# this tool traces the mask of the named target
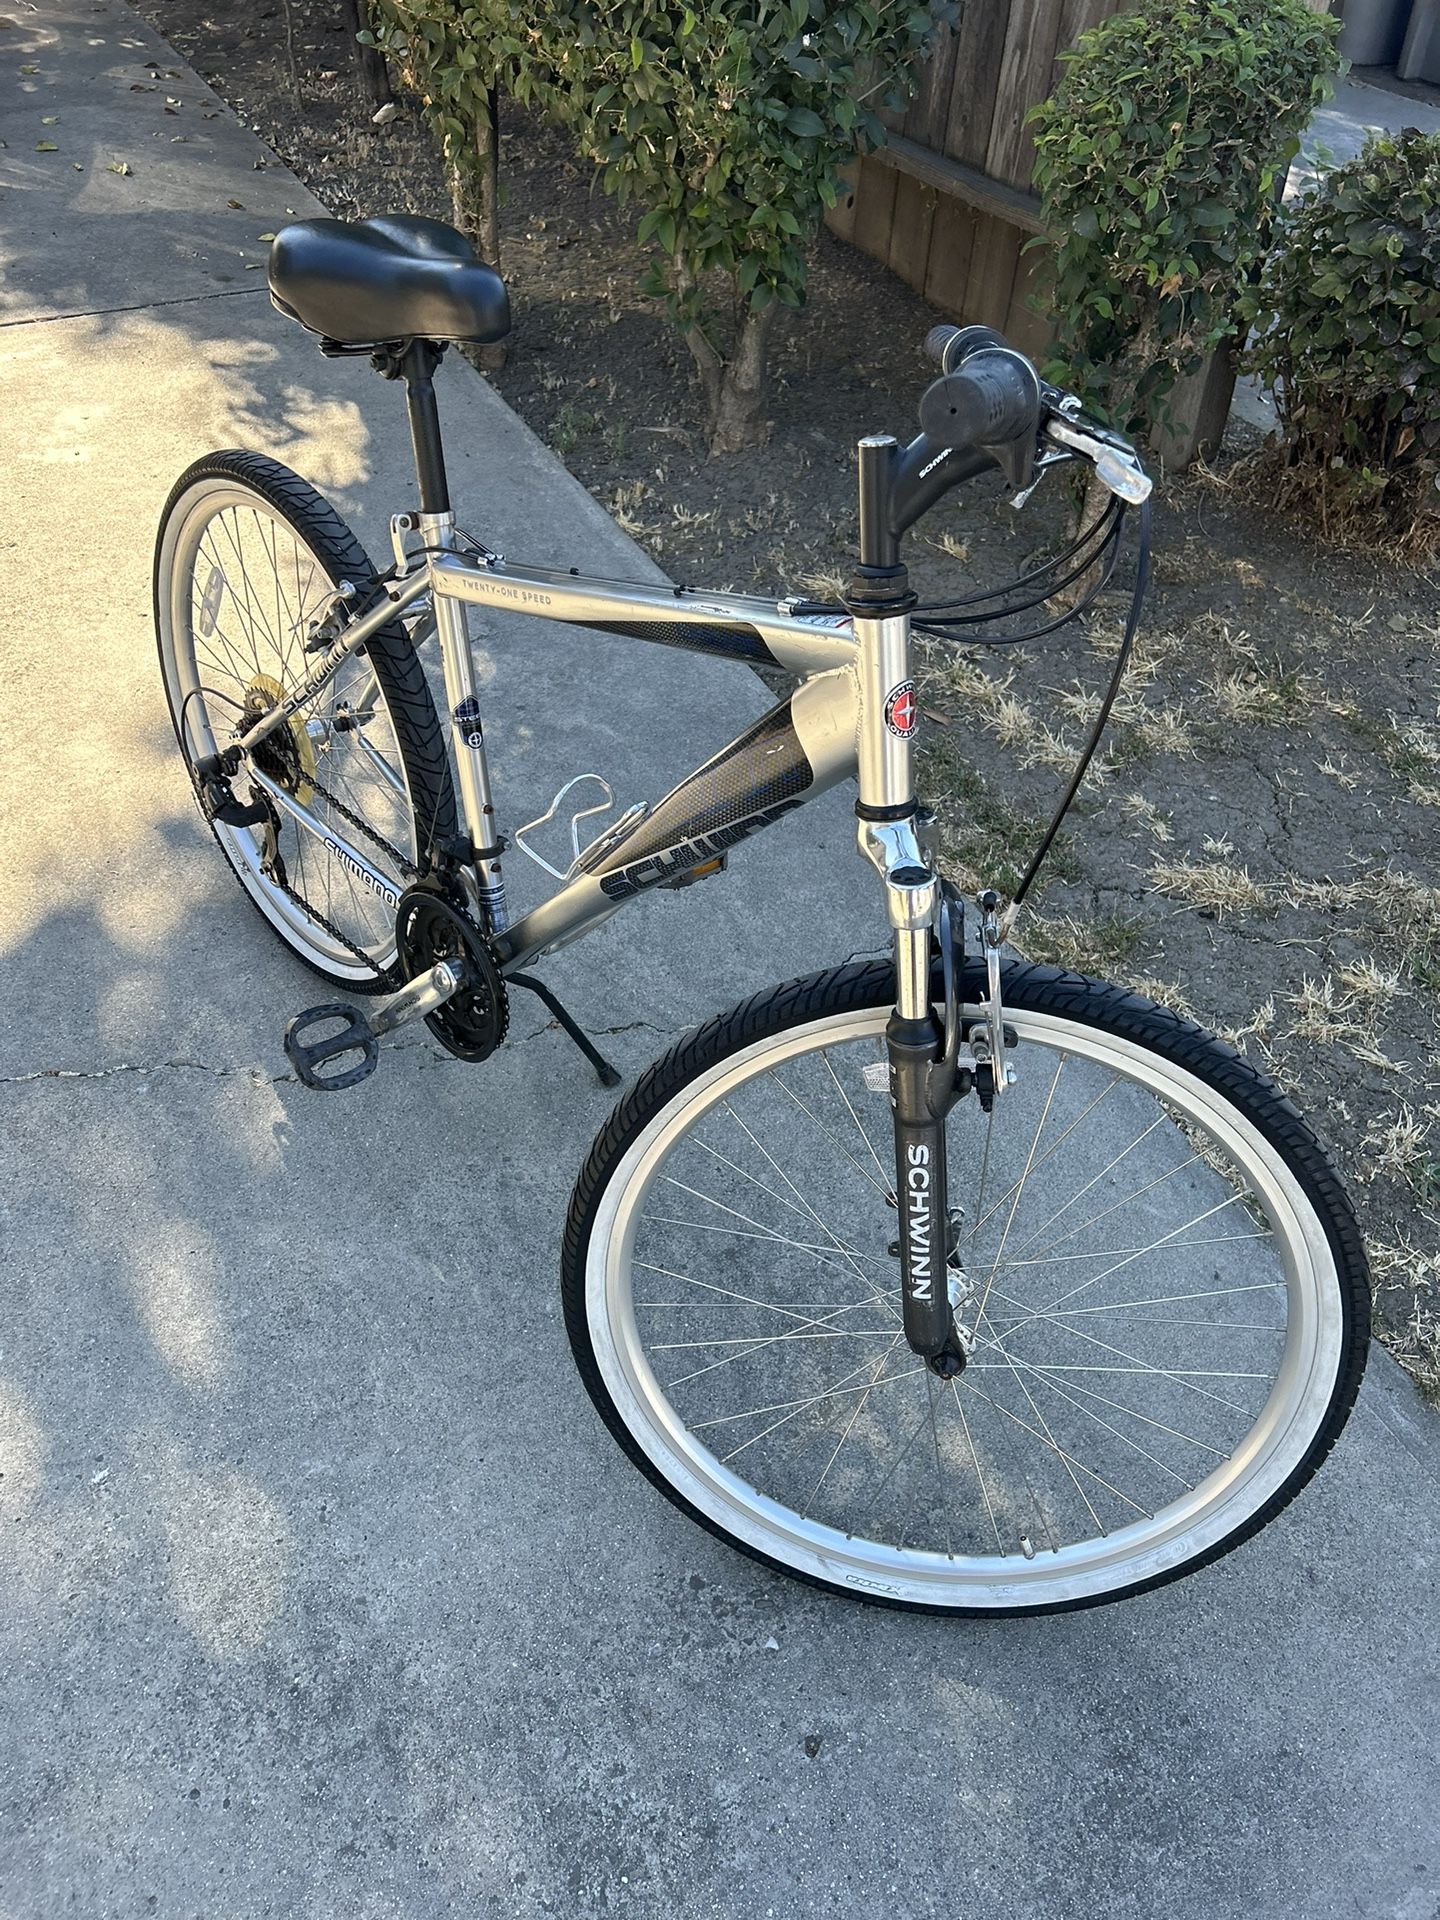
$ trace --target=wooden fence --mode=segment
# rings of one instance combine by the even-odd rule
[[[858,163],[853,193],[840,203],[829,221],[835,231],[886,264],[939,308],[959,319],[995,326],[1026,351],[1040,351],[1049,341],[1049,326],[1028,302],[1045,268],[1045,249],[1022,250],[1026,241],[1041,230],[1038,201],[1029,184],[1035,150],[1025,118],[1052,91],[1060,75],[1058,56],[1087,29],[1120,10],[1126,0],[968,0],[960,26],[946,36],[923,70],[919,90],[905,114],[889,117],[890,145]]]
[[[962,321],[991,325],[1032,356],[1044,353],[1053,334],[1043,306],[1049,250],[1024,244],[1044,229],[1030,180],[1035,152],[1026,116],[1056,87],[1062,55],[1086,30],[1130,5],[1132,0],[966,0],[961,25],[947,34],[924,68],[908,111],[887,118],[889,144],[856,165],[853,190],[828,217],[833,230],[882,261],[939,309]],[[1217,445],[1224,432],[1235,379],[1232,354],[1222,347],[1173,390],[1166,424],[1155,429],[1151,440],[1168,465],[1181,466]],[[1332,0],[1306,0],[1314,12],[1332,11]]]

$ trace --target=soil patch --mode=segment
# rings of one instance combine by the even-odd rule
[[[1345,1166],[1371,1249],[1382,1336],[1422,1383],[1440,1389],[1440,600],[1433,580],[1332,551],[1244,499],[1220,470],[1165,485],[1156,510],[1154,583],[1139,661],[1119,706],[1108,748],[1016,941],[1029,953],[1134,984],[1218,1029],[1290,1090]],[[505,109],[503,259],[517,317],[510,361],[494,382],[507,401],[674,579],[751,590],[834,594],[850,562],[854,440],[876,429],[908,435],[928,367],[919,348],[935,312],[872,261],[822,234],[805,311],[789,319],[775,346],[771,444],[754,455],[708,459],[688,353],[638,286],[643,260],[632,229],[556,133]],[[924,667],[925,789],[941,816],[949,865],[966,882],[1013,880],[1070,764],[1117,642],[1126,593],[1123,573],[1084,627],[1020,653],[931,647]],[[290,85],[282,8],[209,11],[195,0],[147,0],[140,10],[339,216],[400,208],[449,216],[436,152],[413,105],[376,129],[336,9],[294,5],[301,102]],[[1021,514],[978,490],[931,516],[910,555],[921,597],[955,596],[1004,581],[1056,542],[1064,503],[1050,482]],[[484,537],[483,502],[472,503],[472,530]]]

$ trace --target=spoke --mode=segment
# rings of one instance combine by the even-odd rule
[[[985,1309],[1008,1239],[1039,1144],[1040,1137],[1056,1093],[1062,1071],[1069,1056],[1062,1052],[1057,1062],[1054,1076],[1037,1124],[1024,1169],[1014,1189],[1014,1195],[996,1255],[976,1310],[975,1318],[977,1327],[983,1321]]]
[[[247,629],[240,651],[243,675],[244,650],[248,647],[255,674],[259,675],[261,671],[258,648],[253,621],[250,617],[247,604],[236,591],[231,579],[228,566],[220,561],[217,548],[211,548],[211,564],[221,572],[224,588]],[[218,525],[234,552],[235,548],[234,540],[226,524],[223,510],[208,524],[204,540],[210,540],[211,529]],[[244,581],[244,563],[237,551],[236,560],[239,567],[242,585]]]
[[[710,1428],[791,1408],[798,1412],[829,1399],[867,1392],[867,1383],[852,1386],[838,1385],[797,1401],[784,1401],[710,1417],[688,1424],[691,1432],[697,1433]],[[921,1365],[897,1374],[888,1375],[869,1384],[884,1386],[910,1378],[924,1369]],[[870,1364],[868,1357],[853,1372],[861,1371]]]
[[[1166,1170],[1140,1187],[1121,1197],[1079,1225],[1070,1229],[1037,1251],[1041,1257],[1048,1254],[1056,1247],[1063,1245],[1121,1208],[1142,1197],[1199,1162],[1202,1157],[1197,1151],[1176,1166]],[[1020,1252],[1028,1252],[1033,1245],[1033,1240],[1021,1247]]]
[[[935,1408],[936,1383],[934,1374],[927,1367],[926,1374],[926,1391],[932,1440],[938,1508],[943,1524],[947,1558],[954,1558],[949,1523],[948,1505],[941,1462],[939,1436]]]
[[[672,1224],[697,1231],[719,1233],[745,1238],[774,1240],[822,1258],[828,1256],[834,1249],[817,1243],[804,1243],[791,1240],[765,1229],[750,1232],[718,1223],[706,1223],[669,1216],[647,1213],[641,1216],[644,1221],[660,1224]],[[869,1255],[854,1251],[850,1257],[893,1270],[895,1264],[894,1259],[887,1256]]]
[[[1153,1519],[1154,1515],[1139,1505],[1101,1476],[1095,1473],[1082,1462],[1069,1455],[1052,1440],[1031,1426],[1012,1410],[977,1387],[971,1387],[971,1391],[1050,1450],[1056,1452],[1070,1468],[1084,1474],[1105,1488],[1146,1519]]]
[[[1044,1255],[1027,1259],[1011,1259],[1000,1262],[1001,1270],[1011,1271],[1025,1267],[1043,1267],[1085,1260],[1114,1258],[1125,1255],[1146,1253],[1154,1250],[1158,1243],[1152,1242],[1140,1247],[1122,1247],[1053,1256]],[[1212,1236],[1200,1240],[1181,1242],[1169,1249],[1173,1252],[1252,1240],[1270,1240],[1274,1234],[1267,1232]]]
[[[1011,1374],[1044,1432],[1045,1439],[1061,1459],[1075,1488],[1096,1526],[1102,1535],[1108,1531],[1081,1484],[1064,1451],[1055,1440],[1045,1419],[1014,1363],[1002,1349],[1002,1353]]]
[[[234,553],[240,574],[240,584],[244,594],[243,612],[252,629],[252,648],[254,643],[254,629],[260,629],[278,657],[279,649],[253,598],[247,565],[238,540],[238,509],[232,508],[221,511],[217,517]],[[225,515],[228,510],[235,522],[234,530],[227,524]],[[259,671],[258,650],[256,654],[257,672]]]
[[[1018,1250],[1022,1255],[1031,1248],[1036,1240],[1102,1180],[1163,1123],[1165,1116],[1161,1113],[1133,1140],[1103,1168],[1033,1231]],[[1057,1241],[1050,1244],[1061,1244]]]
[[[741,1340],[724,1339],[712,1341],[685,1343],[691,1346],[704,1346],[708,1351],[719,1345],[738,1345],[741,1350],[677,1378],[666,1385],[667,1393],[694,1380],[728,1367],[738,1360],[794,1339],[811,1339],[849,1337],[851,1330],[831,1329],[830,1323],[864,1303],[853,1303],[835,1309],[819,1321],[812,1323],[813,1330],[800,1331],[794,1330],[770,1336],[757,1335]],[[876,1330],[872,1337],[884,1337],[894,1331],[891,1326]],[[662,1350],[657,1346],[652,1351]]]
[[[654,1353],[737,1346],[753,1352],[765,1347],[792,1342],[868,1338],[889,1338],[895,1336],[894,1324],[874,1329],[853,1329],[837,1328],[811,1331],[798,1329],[774,1336],[729,1336],[696,1340],[657,1342],[649,1345],[648,1352]],[[687,1380],[698,1376],[688,1375]],[[851,1311],[847,1308],[836,1311]]]
[[[720,1103],[723,1109],[752,1143],[795,1196],[805,1214],[809,1216],[838,1251],[850,1259],[858,1277],[864,1278],[849,1249],[808,1202],[793,1181],[747,1124],[734,1110],[727,1098]]]
[[[835,1135],[779,1076],[774,1069],[767,1069],[767,1076],[775,1083],[833,1144],[847,1162],[888,1202],[892,1197],[890,1189],[876,1181],[868,1169],[861,1165]]]
[[[1038,1171],[1055,1153],[1064,1142],[1094,1111],[1121,1080],[1117,1073],[1076,1119],[1071,1122],[1039,1157],[1031,1171]],[[979,1212],[983,1201],[977,1201],[977,1217],[969,1239],[973,1239],[980,1227],[1000,1209],[1016,1190],[1012,1184],[986,1212]],[[987,1128],[987,1150],[989,1136]]]
[[[1044,1370],[1026,1366],[1026,1371],[1033,1372],[1044,1385],[1125,1445],[1130,1447],[1191,1493],[1195,1486],[1173,1468],[1076,1399],[1073,1395],[1050,1378]]]
[[[891,1344],[880,1357],[871,1380],[867,1384],[861,1397],[856,1403],[835,1447],[801,1505],[800,1512],[802,1517],[808,1517],[812,1503],[868,1401],[869,1396],[900,1340],[902,1331],[897,1330],[892,1337]]]
[[[831,1387],[794,1407],[791,1411],[761,1430],[720,1458],[720,1465],[727,1465],[750,1447],[787,1425],[809,1407],[816,1405],[843,1389],[855,1374],[865,1371],[871,1365],[868,1357]],[[890,1376],[891,1381],[906,1376]],[[888,1380],[878,1384],[889,1384]]]
[[[1031,1318],[1051,1316],[1069,1300],[1079,1296],[1115,1273],[1132,1264],[1135,1260],[1164,1246],[1180,1234],[1229,1208],[1245,1196],[1235,1194],[1225,1201],[1220,1202],[1184,1223],[1141,1252],[1126,1256],[1089,1280],[1079,1284],[1027,1317]],[[1013,1325],[1008,1331],[1015,1332]]]
[[[1127,1405],[1116,1401],[1081,1382],[1071,1379],[1066,1381],[1069,1390],[1095,1400],[1113,1410],[1124,1414],[1171,1437],[1182,1441],[1212,1455],[1219,1461],[1228,1457],[1224,1450]],[[1016,1364],[1029,1367],[1043,1376],[1054,1370],[1043,1363],[1018,1360]]]
[[[857,1522],[873,1511],[885,1489],[895,1477],[926,1425],[926,1416],[923,1411],[891,1466],[885,1474],[869,1499],[856,1516]],[[902,1526],[898,1535],[897,1546],[903,1548],[905,1530]],[[912,1373],[928,1372],[923,1363],[920,1367],[913,1369]],[[904,1376],[891,1376],[891,1378],[910,1377]],[[853,1534],[854,1528],[848,1530]]]
[[[825,1327],[826,1321],[813,1319],[797,1310],[724,1288],[713,1282],[706,1281],[640,1260],[633,1260],[632,1265],[636,1268],[675,1280],[747,1305],[758,1307],[808,1327]],[[869,1302],[852,1302],[835,1310],[836,1313],[851,1311],[857,1306]]]
[[[796,1250],[807,1252],[811,1251],[806,1245],[765,1227],[760,1223],[713,1197],[691,1187],[667,1174],[662,1174],[660,1179],[695,1198],[711,1205],[752,1227],[757,1228],[762,1234]],[[849,1279],[854,1277],[849,1268],[842,1266],[822,1253],[814,1253],[812,1257],[832,1270],[845,1274]],[[880,1302],[882,1296],[867,1282],[871,1286],[870,1299]]]
[[[1265,1372],[1233,1370],[1184,1368],[1160,1368],[1141,1362],[1129,1365],[1113,1365],[1046,1362],[1040,1364],[1055,1373],[1099,1373],[1139,1375],[1176,1380],[1182,1383],[1192,1379],[1270,1380],[1272,1375]],[[1016,1363],[998,1344],[992,1350],[999,1355],[999,1361],[972,1361],[968,1370],[1000,1372]],[[1243,1414],[1244,1408],[1235,1408]]]
[[[833,1067],[827,1049],[821,1048],[820,1057],[837,1089],[881,1177],[888,1198],[892,1189],[891,1179],[873,1146],[872,1142]]]
[[[1274,1293],[1280,1282],[1264,1282],[1230,1286],[1177,1295],[1153,1296],[1137,1300],[1129,1300],[1077,1308],[1064,1309],[1065,1316],[1107,1312],[1132,1307],[1178,1303],[1221,1297],[1239,1293],[1259,1292]]]
[[[1247,1409],[1206,1388],[1201,1387],[1181,1372],[1168,1370],[1148,1364],[1142,1358],[1083,1329],[1075,1328],[1063,1328],[1065,1332],[1129,1364],[1126,1368],[1096,1368],[1097,1371],[1135,1371],[1148,1373],[1158,1378],[1169,1378],[1201,1397],[1212,1400],[1243,1417],[1248,1417]],[[995,1341],[995,1348],[1003,1354],[1004,1350]],[[1271,1377],[1263,1374],[1260,1378]]]
[[[780,1205],[803,1219],[811,1218],[803,1209],[769,1187],[761,1180],[740,1166],[719,1150],[695,1134],[692,1138],[694,1144]],[[702,1194],[700,1198],[709,1198]],[[850,1251],[842,1247],[841,1251]]]
[[[958,1382],[953,1377],[950,1383],[964,1434],[976,1472],[977,1480],[996,1541],[997,1548],[1002,1558],[1006,1557],[1004,1545],[996,1516],[958,1390]]]

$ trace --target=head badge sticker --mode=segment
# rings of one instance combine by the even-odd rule
[[[916,730],[918,710],[913,681],[907,680],[894,688],[887,697],[884,708],[884,723],[892,734],[902,738],[910,738]]]
[[[472,696],[461,700],[453,710],[453,721],[466,747],[477,748],[483,744],[480,702]]]

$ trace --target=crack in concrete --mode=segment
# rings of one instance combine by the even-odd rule
[[[168,1072],[198,1073],[224,1079],[242,1078],[257,1086],[301,1085],[295,1072],[270,1073],[258,1065],[219,1065],[188,1059],[174,1059],[151,1062],[124,1062],[93,1068],[46,1067],[0,1077],[0,1087],[60,1081],[93,1082],[130,1075],[155,1076]],[[420,1053],[439,1065],[472,1065],[443,1048],[418,1040],[394,1043],[382,1049],[382,1060],[385,1054]],[[602,1038],[645,1029],[664,1039],[678,1038],[687,1028],[664,1029],[642,1018],[601,1029],[586,1029],[588,1038]],[[507,1036],[506,1046],[523,1046],[547,1033],[563,1031],[553,1019],[528,1033]]]
[[[67,310],[63,312],[16,317],[0,321],[0,329],[47,325],[79,318],[100,317],[123,313],[137,313],[184,304],[194,304],[217,299],[251,296],[267,290],[263,285],[223,289],[185,296],[92,309]]]

